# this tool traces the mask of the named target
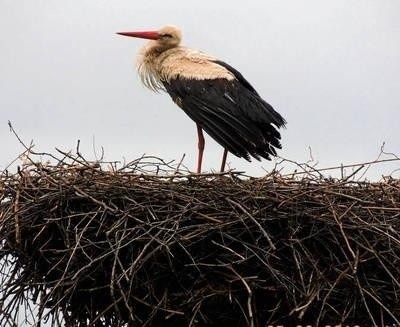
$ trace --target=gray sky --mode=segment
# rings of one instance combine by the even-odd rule
[[[167,94],[155,94],[141,86],[134,67],[135,54],[145,41],[115,36],[116,31],[157,28],[165,24],[177,24],[183,29],[184,44],[215,55],[240,70],[266,100],[289,121],[287,129],[282,132],[283,148],[278,154],[301,163],[309,159],[309,146],[320,167],[374,160],[379,153],[382,142],[386,142],[385,151],[400,154],[399,122],[400,118],[400,22],[398,18],[400,4],[399,0],[345,0],[323,1],[319,0],[199,1],[119,1],[1,0],[0,9],[0,146],[0,170],[23,150],[8,129],[7,120],[11,120],[22,138],[28,142],[33,139],[37,150],[50,151],[56,146],[65,150],[74,149],[77,139],[81,139],[81,151],[90,158],[94,158],[93,139],[98,153],[103,145],[107,160],[134,159],[144,153],[178,161],[186,152],[185,165],[195,170],[197,151],[196,129],[193,122],[174,105]],[[268,161],[248,163],[231,155],[227,158],[231,166],[256,176],[274,165]],[[219,168],[223,149],[208,137],[203,165],[206,170]],[[386,164],[370,174],[372,178],[400,167]]]

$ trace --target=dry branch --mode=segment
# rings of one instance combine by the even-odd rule
[[[3,283],[0,292],[0,326],[15,326],[21,314],[17,312],[37,302],[34,320],[39,323],[47,318],[57,327],[61,320],[67,326],[121,326],[125,324],[132,326],[263,326],[276,323],[291,325],[305,323],[316,325],[345,323],[363,325],[400,324],[400,181],[389,177],[378,183],[358,182],[351,178],[335,179],[322,177],[322,173],[316,170],[300,176],[284,176],[274,172],[263,178],[248,178],[240,173],[190,175],[154,158],[141,158],[119,169],[112,163],[89,162],[80,156],[63,153],[63,158],[54,164],[37,163],[31,157],[15,174],[3,173],[0,179],[0,275]]]

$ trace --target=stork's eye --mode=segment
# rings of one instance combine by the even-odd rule
[[[166,39],[171,38],[172,38],[172,35],[167,33],[163,34],[162,33],[161,37]]]

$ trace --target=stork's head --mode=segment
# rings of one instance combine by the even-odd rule
[[[157,43],[164,48],[171,48],[179,45],[182,38],[182,34],[179,28],[175,26],[171,25],[167,25],[158,30],[152,31],[145,31],[123,32],[116,33],[118,34],[126,36],[141,38],[153,40]]]

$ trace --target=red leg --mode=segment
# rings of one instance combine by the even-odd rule
[[[219,171],[224,172],[226,163],[227,155],[228,152],[226,148],[224,150],[221,166],[221,170]]]
[[[201,169],[202,163],[203,154],[205,143],[205,142],[201,126],[198,124],[197,124],[198,142],[198,158],[197,173],[201,173]]]

